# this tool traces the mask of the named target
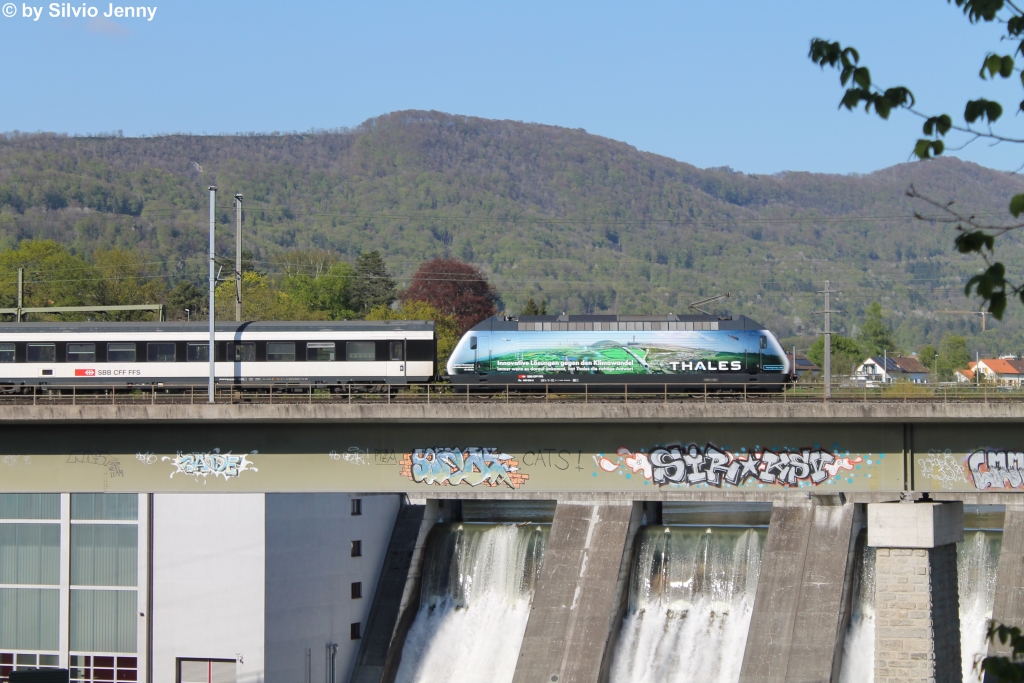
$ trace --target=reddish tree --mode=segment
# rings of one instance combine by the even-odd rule
[[[472,265],[450,258],[437,258],[423,263],[413,277],[409,286],[401,295],[402,300],[424,301],[446,314],[454,316],[463,332],[496,313],[497,294],[482,272]]]

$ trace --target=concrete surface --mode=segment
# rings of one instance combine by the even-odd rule
[[[496,401],[492,403],[396,404],[280,404],[107,405],[4,405],[0,411],[0,422],[66,422],[82,420],[104,422],[160,421],[219,422],[253,421],[258,422],[292,421],[319,422],[501,422],[505,421],[574,422],[597,422],[622,421],[631,423],[684,421],[717,422],[851,422],[893,423],[912,422],[1024,422],[1024,403],[781,403],[671,403],[601,404],[565,403],[507,404]]]
[[[868,546],[890,548],[921,548],[926,549],[961,542],[963,538],[963,502],[953,501],[943,503],[918,501],[913,503],[873,503],[868,505]]]
[[[777,505],[773,508],[740,675],[740,683],[815,683],[832,679],[837,650],[836,644],[843,630],[848,587],[846,579],[855,537],[855,509],[853,504],[818,504],[805,499],[802,504]]]
[[[418,577],[418,566],[414,566],[414,561],[422,558],[422,541],[418,547],[427,507],[425,500],[403,505],[398,512],[377,586],[351,677],[352,683],[380,683],[384,675],[390,649],[399,626],[406,586],[412,572]]]
[[[999,623],[1011,626],[1024,626],[1024,505],[1019,504],[1006,506],[1001,549],[997,569],[997,583],[995,593],[992,619]],[[1009,646],[990,646],[990,653],[1009,654]]]
[[[556,510],[514,676],[512,683],[597,683],[608,647],[613,621],[619,614],[619,598],[616,594],[622,563],[630,561],[625,552],[631,521],[640,514],[640,505],[581,504],[560,501]]]

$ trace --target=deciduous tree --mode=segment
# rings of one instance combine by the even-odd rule
[[[833,375],[849,375],[864,358],[865,354],[858,343],[853,339],[838,335],[831,335],[831,367]],[[824,370],[824,336],[819,336],[812,344],[808,351],[808,358]]]
[[[423,263],[413,277],[409,287],[402,294],[402,301],[425,301],[441,312],[456,319],[462,332],[496,313],[497,294],[484,275],[478,268],[458,260],[449,258],[438,258]]]
[[[437,353],[438,373],[443,374],[450,356],[462,334],[455,316],[445,314],[425,301],[404,300],[399,308],[394,309],[389,306],[380,306],[370,311],[366,316],[366,320],[434,320],[437,339]]]

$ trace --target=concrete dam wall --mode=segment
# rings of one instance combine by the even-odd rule
[[[391,552],[420,558],[406,569],[416,597],[402,607],[378,594],[373,615],[351,680],[366,683],[461,681],[636,683],[647,681],[735,683],[749,681],[864,683],[885,678],[876,676],[875,548],[867,545],[866,504],[840,498],[806,498],[769,503],[688,501],[608,504],[582,501],[479,501],[450,498],[413,501],[427,537],[418,551],[414,534],[395,532]],[[1017,526],[1024,511],[1014,506],[970,504],[963,517],[963,540],[955,544],[961,664],[953,680],[977,681],[974,660],[987,652],[984,632],[989,618],[1020,619],[1011,605],[996,606],[996,595],[1016,591],[1022,578],[1005,552],[1019,552],[1024,535]]]

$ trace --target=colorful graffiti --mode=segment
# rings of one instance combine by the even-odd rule
[[[708,442],[704,448],[696,445],[672,445],[654,448],[647,452],[633,452],[627,448],[618,448],[617,460],[604,456],[595,456],[599,469],[611,473],[623,468],[634,475],[639,475],[659,486],[674,484],[722,486],[742,486],[749,480],[762,484],[773,484],[781,486],[797,486],[804,483],[818,485],[837,475],[842,470],[852,470],[863,461],[862,457],[840,457],[826,450],[818,448],[802,448],[798,450],[784,450],[756,449],[752,452],[737,454]]]
[[[444,485],[458,485],[464,483],[474,487],[483,484],[490,486],[506,485],[514,489],[519,488],[530,476],[519,471],[518,462],[509,455],[500,452],[495,448],[483,448],[472,447],[462,450],[455,448],[435,448],[417,449],[403,455],[400,461],[402,475],[418,483]]]
[[[1018,488],[1024,485],[1024,452],[1020,451],[985,449],[979,449],[969,454],[966,459],[966,465],[976,490],[983,490],[989,488]]]
[[[171,479],[177,474],[196,477],[207,477],[211,475],[226,479],[235,478],[245,471],[259,471],[248,458],[249,455],[256,455],[258,451],[252,451],[248,454],[234,455],[229,451],[223,455],[218,447],[208,452],[197,452],[185,453],[178,451],[174,457],[163,456],[162,460],[171,462],[175,469],[170,474]]]

